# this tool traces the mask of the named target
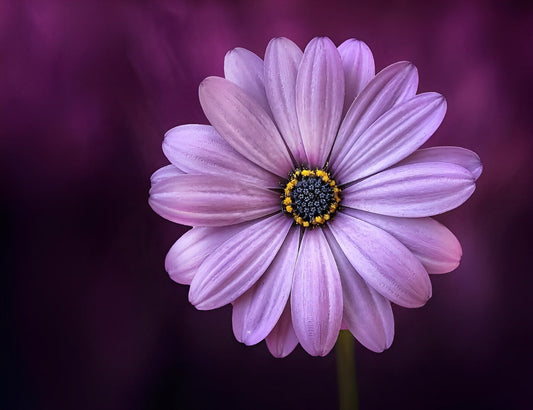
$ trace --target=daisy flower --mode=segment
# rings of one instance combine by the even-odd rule
[[[299,343],[311,355],[324,356],[333,348],[340,329],[345,327],[367,348],[378,353],[390,347],[395,332],[391,303],[410,308],[423,306],[432,295],[429,275],[449,272],[458,266],[462,252],[456,236],[431,217],[458,207],[471,196],[482,169],[478,155],[459,147],[420,148],[438,128],[446,112],[446,101],[440,94],[432,92],[417,94],[418,76],[416,68],[409,62],[397,62],[375,74],[373,55],[365,43],[351,38],[337,48],[328,37],[314,38],[303,51],[287,38],[275,38],[269,42],[264,59],[241,47],[227,53],[224,63],[225,78],[208,77],[199,86],[199,100],[210,125],[182,125],[167,131],[162,148],[171,164],[153,173],[149,202],[154,211],[172,222],[192,226],[169,250],[164,265],[174,282],[190,285],[189,300],[199,310],[215,309],[231,303],[234,337],[250,346],[265,339],[270,352],[277,357],[287,356]]]

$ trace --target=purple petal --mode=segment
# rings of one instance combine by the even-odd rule
[[[264,339],[271,331],[278,321],[287,303],[290,293],[298,250],[300,230],[298,226],[294,226],[290,230],[280,250],[271,264],[257,283],[233,303],[233,329],[236,339],[247,345],[253,345]]]
[[[431,284],[427,273],[421,263],[409,250],[390,234],[368,223],[339,212],[328,225],[344,254],[355,269],[372,288],[392,302],[405,307],[421,307],[431,296]]]
[[[244,90],[247,94],[258,102],[265,111],[270,114],[270,107],[267,100],[264,83],[264,64],[262,59],[252,52],[243,48],[236,48],[227,52],[224,61],[224,74],[226,79],[237,85]]]
[[[267,337],[266,339],[266,343],[269,350],[274,357],[281,358],[285,357],[291,353],[298,344],[298,340],[293,328],[292,323],[290,302],[288,301],[282,314],[276,325]]]
[[[171,221],[185,225],[194,226],[221,226],[234,224],[258,218],[280,210],[279,196],[275,192],[223,177],[210,175],[177,175],[157,182],[150,190],[149,204],[156,213]]]
[[[414,97],[418,84],[418,76],[416,68],[413,64],[406,62],[398,62],[387,67],[377,74],[357,97],[344,118],[338,133],[332,152],[330,160],[332,168],[337,170],[344,161],[351,148],[364,131],[386,112],[394,106]]]
[[[302,347],[310,354],[316,356],[324,356],[334,347],[341,325],[343,304],[342,300],[342,289],[338,269],[328,243],[321,229],[305,230],[302,241],[296,265],[291,296],[292,317],[295,332]]]
[[[405,245],[422,263],[428,272],[433,274],[450,272],[458,266],[462,255],[462,251],[460,243],[450,230],[443,225],[431,218],[400,218],[375,214],[349,208],[344,208],[343,212],[349,215],[367,222],[384,230],[389,233]]]
[[[263,187],[279,188],[279,178],[248,160],[232,148],[217,132],[212,126],[189,124],[173,128],[166,133],[163,145],[163,150],[167,158],[175,165],[189,174],[205,174],[226,176],[250,182]]]
[[[283,38],[275,38],[270,41],[267,47],[265,54],[265,85],[267,97],[276,123],[285,141],[295,160],[299,164],[308,163],[300,132],[296,110],[296,81],[298,70],[303,54],[299,47],[290,40]]]
[[[189,295],[189,300],[198,310],[208,310],[217,308],[234,301],[256,283],[267,269],[277,254],[290,228],[292,221],[284,215],[279,213],[268,218],[261,220],[242,230],[226,241],[207,257],[200,267],[191,284]]]
[[[242,89],[229,81],[218,77],[208,77],[200,84],[199,91],[200,102],[205,114],[210,122],[218,132],[232,147],[246,158],[254,162],[265,169],[281,177],[286,177],[289,171],[293,168],[292,161],[282,138],[267,112],[253,99],[246,94]]]
[[[202,262],[224,242],[238,232],[254,222],[248,222],[246,223],[224,227],[195,227],[188,231],[178,239],[170,249],[165,258],[165,268],[172,280],[181,284],[190,284]]]
[[[483,169],[479,156],[474,152],[464,148],[449,146],[441,146],[422,149],[419,149],[399,163],[398,165],[402,165],[414,163],[437,162],[446,162],[455,164],[467,169],[471,172],[475,180],[477,180],[481,174]]]
[[[390,347],[394,337],[394,319],[390,302],[367,284],[356,271],[346,257],[329,229],[324,231],[330,245],[340,273],[343,295],[343,322],[360,343],[374,352],[381,352]]]
[[[154,185],[160,182],[168,179],[175,176],[182,175],[185,173],[173,165],[168,165],[159,169],[152,174],[151,179],[151,184]]]
[[[356,97],[370,81],[375,76],[375,68],[374,59],[371,51],[367,45],[363,42],[352,38],[345,41],[337,48],[342,60],[345,82],[345,93],[343,113],[346,113]]]
[[[330,39],[324,37],[315,38],[307,45],[298,71],[296,87],[296,107],[303,144],[311,167],[323,167],[328,157],[340,123],[344,101],[344,73],[339,53]]]
[[[448,211],[457,207],[467,200],[475,190],[475,182],[471,172],[457,165],[448,163],[430,162],[428,163],[415,163],[392,168],[367,178],[343,190],[343,205],[354,208],[385,215],[401,217],[422,217],[436,215]]]
[[[357,140],[346,155],[345,161],[337,166],[336,171],[337,179],[346,183],[374,174],[400,161],[415,151],[433,134],[440,124],[446,111],[446,103],[443,97],[436,93],[425,93],[416,96],[410,100],[395,106],[373,123]]]

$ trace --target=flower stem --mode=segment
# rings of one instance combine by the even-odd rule
[[[358,410],[358,399],[356,379],[354,353],[354,340],[351,334],[348,330],[341,330],[336,343],[337,373],[339,392],[339,398],[340,410]]]

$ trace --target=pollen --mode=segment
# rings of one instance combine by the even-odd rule
[[[340,194],[341,190],[337,185],[334,179],[332,179],[330,173],[323,169],[318,169],[298,168],[289,174],[288,181],[284,187],[281,199],[283,211],[287,214],[292,217],[296,224],[306,227],[314,227],[322,225],[331,220],[338,208],[341,200]]]

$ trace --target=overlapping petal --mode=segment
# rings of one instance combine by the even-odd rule
[[[207,118],[219,133],[234,149],[245,157],[267,170],[281,177],[286,177],[292,166],[292,161],[283,140],[270,116],[258,103],[239,87],[227,80],[217,77],[208,77],[200,84],[199,91],[200,102]]]
[[[443,225],[433,219],[428,217],[422,218],[400,218],[376,214],[344,207],[343,212],[349,215],[367,222],[384,230],[389,233],[405,245],[422,263],[428,272],[433,274],[450,272],[458,266],[462,255],[462,251],[460,243],[450,230]]]
[[[224,72],[225,78],[242,88],[250,97],[254,98],[265,111],[270,114],[270,107],[266,97],[264,81],[264,64],[262,59],[252,52],[246,49],[238,47],[227,52],[224,61]]]
[[[267,337],[266,339],[266,343],[269,350],[274,357],[281,358],[285,357],[292,352],[298,343],[298,340],[292,324],[290,300],[288,301],[282,314],[276,325]]]
[[[279,210],[279,198],[276,193],[267,189],[218,176],[210,175],[176,175],[156,182],[151,188],[149,203],[154,211],[168,220],[185,225],[194,226],[219,226],[230,225],[259,218]]]
[[[374,59],[371,50],[364,42],[353,38],[345,41],[338,47],[338,51],[341,57],[343,66],[345,82],[345,96],[344,101],[343,114],[347,112],[357,95],[359,94],[375,75],[375,68]]]
[[[170,249],[165,258],[165,268],[172,280],[178,283],[189,285],[200,266],[207,257],[218,248],[221,244],[241,230],[242,230],[254,222],[248,222],[240,224],[223,227],[194,227],[179,238]]]
[[[223,243],[205,259],[192,281],[189,294],[189,301],[198,309],[203,310],[214,309],[234,301],[252,287],[268,268],[278,252],[286,237],[292,222],[283,215],[278,213],[268,218],[261,220],[240,231]]]
[[[299,127],[296,109],[296,81],[298,72],[298,68],[302,59],[303,53],[297,45],[291,41],[285,38],[274,38],[269,42],[265,54],[265,83],[266,93],[271,110],[276,123],[285,141],[297,164],[308,163]]]
[[[392,302],[405,307],[419,307],[425,304],[431,295],[431,285],[428,274],[418,259],[400,242],[390,234],[368,223],[339,212],[328,226],[345,255],[354,268],[372,288]]]
[[[252,346],[264,339],[271,331],[278,321],[287,303],[291,288],[296,260],[298,253],[300,227],[292,227],[283,244],[272,263],[254,286],[236,300],[233,304],[233,313],[232,317],[234,334],[239,341]]]
[[[245,158],[231,147],[218,133],[212,126],[204,125],[189,124],[173,128],[166,133],[163,145],[163,151],[168,159],[175,165],[187,173],[192,174],[199,174],[220,175],[238,179],[240,181],[246,181],[267,188],[277,188],[279,184],[279,178]]]
[[[335,46],[330,39],[324,37],[312,39],[306,48],[298,72],[296,84],[296,110],[303,143],[311,167],[320,167],[324,166],[335,138],[340,123],[344,101],[344,73],[341,58]]]
[[[325,228],[324,232],[330,246],[339,270],[341,280],[343,296],[343,323],[362,345],[375,352],[381,352],[390,347],[394,337],[394,319],[390,302],[367,284],[357,272],[342,251],[330,230]]]
[[[447,146],[440,146],[438,147],[434,147],[419,149],[399,163],[398,165],[402,165],[414,163],[439,162],[453,163],[469,170],[472,174],[475,180],[477,180],[481,174],[483,169],[480,158],[475,152],[461,147]]]
[[[353,208],[390,216],[405,217],[421,217],[437,215],[457,207],[467,200],[475,190],[475,181],[473,175],[466,169],[455,164],[440,162],[431,162],[427,163],[414,163],[392,168],[379,173],[350,186],[343,191],[343,205]]]
[[[346,157],[352,147],[366,129],[380,117],[394,106],[410,99],[415,96],[418,85],[418,72],[413,64],[406,62],[398,62],[387,67],[377,74],[356,98],[343,120],[333,147],[330,160],[332,169],[338,170],[347,158]]]
[[[184,174],[184,172],[177,168],[173,165],[172,164],[163,167],[154,172],[151,177],[151,185],[157,184],[161,182],[162,181],[169,179],[168,178]]]
[[[341,325],[342,315],[342,289],[337,266],[326,239],[321,229],[305,230],[302,240],[301,246],[296,265],[291,296],[292,319],[295,332],[302,347],[309,353],[316,356],[325,356],[334,346]]]
[[[446,102],[440,94],[434,93],[425,93],[416,96],[406,102],[395,106],[384,114],[369,127],[354,143],[347,154],[343,163],[338,165],[336,172],[338,180],[347,183],[371,175],[397,163],[415,151],[431,136],[441,123],[446,110]]]

